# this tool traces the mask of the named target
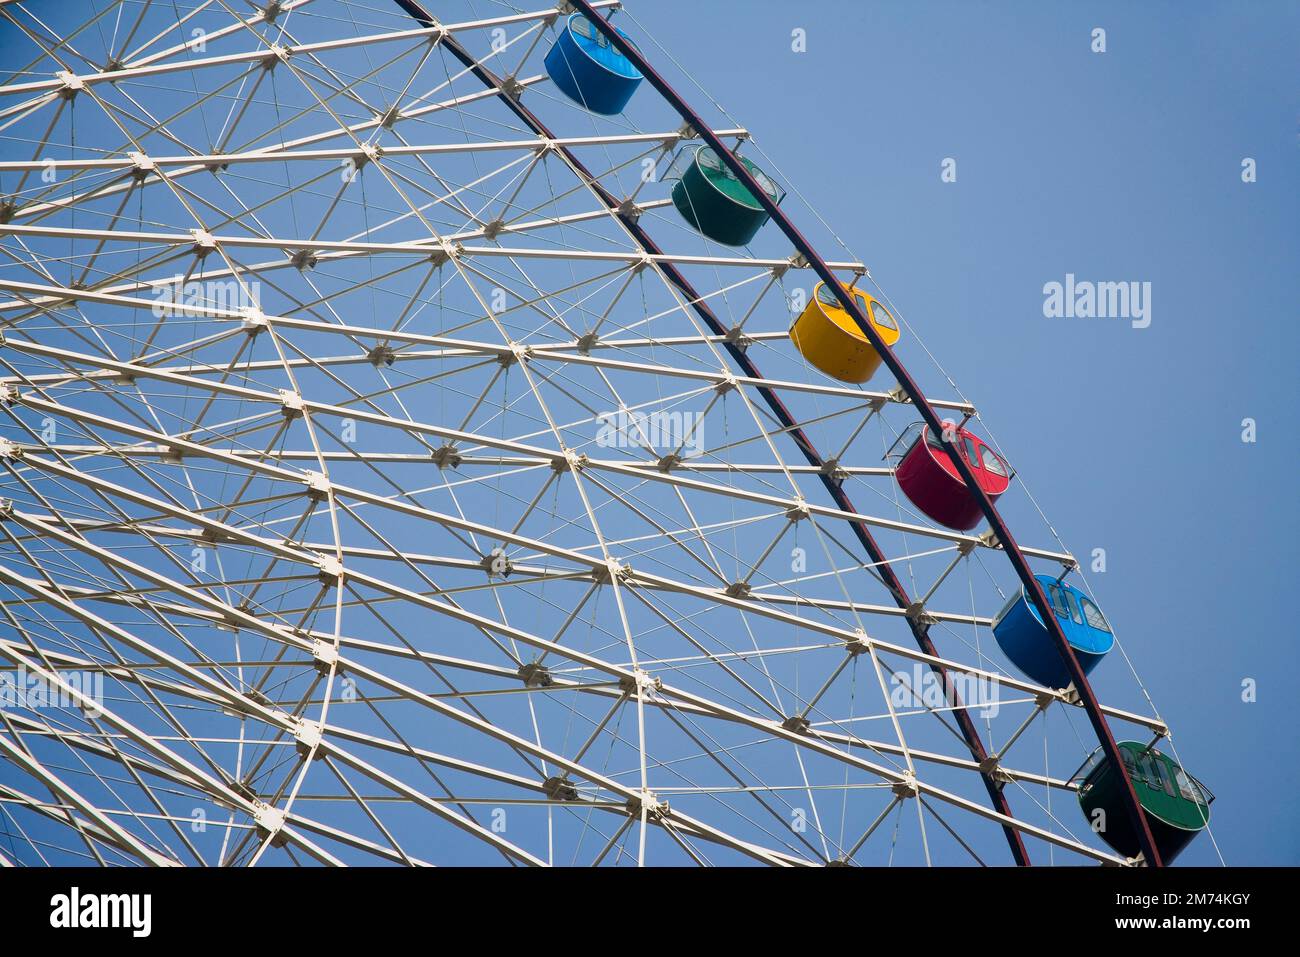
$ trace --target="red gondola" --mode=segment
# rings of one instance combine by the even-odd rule
[[[928,429],[923,429],[916,437],[897,466],[895,475],[901,489],[916,508],[936,522],[956,530],[967,531],[979,524],[983,513],[967,489],[950,455]],[[1010,485],[1011,471],[1007,464],[993,449],[972,433],[951,423],[945,423],[981,488],[992,500],[996,500]]]

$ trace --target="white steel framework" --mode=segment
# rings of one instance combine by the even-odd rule
[[[914,417],[899,389],[844,387],[807,367],[785,334],[815,280],[777,236],[725,250],[687,228],[667,198],[679,155],[698,141],[647,93],[624,116],[599,119],[563,98],[541,70],[561,14],[484,0],[447,3],[439,25],[417,26],[390,0],[288,0],[250,11],[219,1],[59,4],[23,0],[0,7],[8,76],[0,92],[0,601],[0,862],[30,864],[768,864],[1005,862],[1004,827],[1044,859],[1121,863],[1077,816],[1070,773],[1091,749],[1073,692],[1039,687],[1010,671],[988,629],[1013,586],[992,536],[938,528],[898,496],[888,451]],[[1134,680],[1103,682],[1107,716],[1146,738],[1169,733]],[[974,761],[946,698],[929,694],[933,666],[959,678],[988,757]],[[1074,573],[1075,561],[1044,521],[1023,554],[1054,574]],[[776,392],[828,465],[806,465],[758,392]],[[908,580],[918,600],[898,608],[881,583],[882,563]],[[539,136],[505,106],[522,97],[562,136]],[[848,533],[854,522],[870,529],[890,558],[873,563]],[[848,282],[870,282],[867,267],[850,255],[828,264]],[[827,476],[867,504],[850,512],[826,497]],[[932,403],[964,423],[978,411],[961,395]],[[1016,814],[990,806],[982,781],[996,780]],[[925,622],[939,653],[918,650],[908,630]],[[763,371],[740,375],[727,351],[739,346]],[[654,235],[662,253],[635,241],[626,216]],[[720,134],[747,148],[749,131],[724,122]],[[453,41],[499,84],[447,53]],[[700,322],[700,307],[727,321],[725,335]],[[668,269],[701,291],[690,301]]]

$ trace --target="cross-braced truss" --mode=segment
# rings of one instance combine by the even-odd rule
[[[0,863],[39,864],[469,863],[570,864],[1005,862],[1005,836],[1044,859],[1115,861],[1078,814],[1070,773],[1091,749],[1075,696],[1017,678],[991,641],[990,620],[1013,586],[992,537],[937,528],[897,495],[888,451],[914,416],[899,391],[842,386],[813,371],[790,345],[786,328],[816,280],[777,236],[742,250],[718,248],[685,226],[666,197],[679,156],[699,141],[647,93],[621,118],[597,119],[557,93],[541,71],[558,12],[480,1],[437,5],[433,24],[386,0],[97,2],[84,4],[9,3],[0,8],[8,80],[0,91],[0,671],[16,699],[0,710]],[[1056,574],[1075,566],[1044,522],[1024,554]],[[1160,719],[1107,706],[1144,736],[1166,733]],[[962,421],[977,411],[961,397],[932,404]],[[847,282],[870,281],[850,256],[831,265]],[[746,143],[746,130],[723,124],[727,141]]]

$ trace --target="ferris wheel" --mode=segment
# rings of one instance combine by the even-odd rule
[[[0,5],[7,76],[0,90],[0,759],[0,863],[24,865],[490,864],[607,865],[1166,864],[1209,824],[1212,793],[1189,773],[1089,584],[978,412],[921,344],[926,320],[911,323],[751,136],[702,92],[631,11],[604,0],[525,8],[484,0],[271,0],[263,5],[22,2]]]

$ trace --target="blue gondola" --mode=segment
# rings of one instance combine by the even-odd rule
[[[1007,656],[1028,678],[1046,687],[1063,688],[1071,683],[1066,665],[1041,618],[1022,588],[1003,608],[994,620],[993,633],[999,645]],[[1085,674],[1091,672],[1113,646],[1114,640],[1109,624],[1096,604],[1078,589],[1046,575],[1036,575],[1044,591],[1061,627]]]
[[[642,75],[620,51],[581,14],[575,13],[569,17],[544,61],[548,75],[560,90],[586,109],[599,114],[614,115],[623,111],[642,79]],[[620,29],[619,34],[630,41]]]

